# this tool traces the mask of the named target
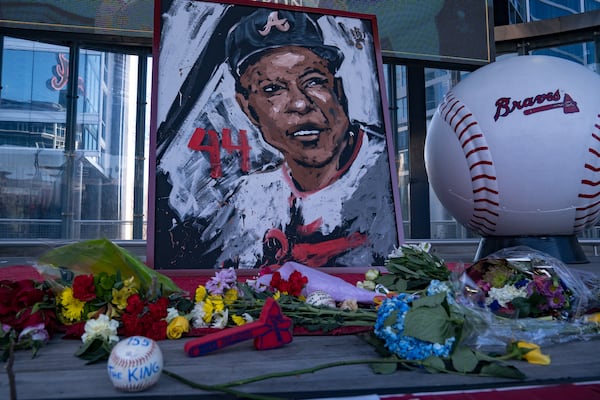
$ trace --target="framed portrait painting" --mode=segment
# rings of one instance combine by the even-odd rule
[[[389,127],[375,17],[368,15],[247,1],[226,1],[162,0],[156,5],[150,169],[151,173],[148,231],[148,264],[158,269],[263,268],[294,261],[313,267],[382,265],[388,254],[402,242],[401,218],[398,205],[393,148]]]

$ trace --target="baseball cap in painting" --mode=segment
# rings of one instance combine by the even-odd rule
[[[288,46],[295,46],[306,47],[322,58],[328,61],[333,72],[337,71],[343,59],[343,53],[336,47],[324,44],[323,34],[315,20],[305,13],[283,10],[260,9],[244,17],[229,31],[226,42],[226,54],[231,71],[236,78],[242,74],[247,66],[263,52],[270,49]]]

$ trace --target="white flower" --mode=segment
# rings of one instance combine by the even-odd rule
[[[213,314],[213,322],[211,326],[213,328],[215,328],[222,329],[226,327],[228,319],[228,309],[224,309],[222,312],[218,312]]]
[[[254,318],[248,313],[244,313],[243,312],[242,317],[246,322],[247,323],[253,322],[254,320]]]
[[[205,314],[204,306],[204,302],[200,302],[196,303],[190,314],[191,316],[192,326],[195,328],[203,328],[208,327],[203,318],[204,318]]]
[[[388,258],[400,258],[404,256],[403,249],[411,249],[425,253],[429,253],[432,245],[428,242],[421,242],[418,244],[403,244],[398,248],[394,248],[394,250],[389,254]]]
[[[357,281],[356,285],[358,288],[362,288],[362,289],[374,291],[376,286],[375,282],[370,280],[365,280],[367,281]]]
[[[341,303],[340,308],[342,310],[353,311],[357,311],[358,309],[358,304],[356,299],[346,299]]]
[[[260,293],[265,292],[268,287],[268,285],[263,283],[257,279],[247,279],[246,282],[247,285],[256,292]]]
[[[110,344],[118,342],[117,330],[119,325],[119,321],[110,319],[106,314],[100,314],[97,319],[91,319],[87,321],[84,328],[85,332],[82,336],[81,340],[85,343],[99,337]]]
[[[166,319],[167,323],[170,323],[175,317],[179,316],[179,313],[177,309],[173,307],[169,307],[168,309],[167,307],[167,315]]]
[[[501,307],[506,307],[507,304],[515,298],[520,297],[527,297],[527,291],[526,286],[518,289],[513,285],[507,285],[501,288],[491,288],[488,293],[488,297],[486,299],[486,305],[490,305],[495,299]]]
[[[370,269],[366,272],[365,276],[366,280],[371,281],[375,281],[380,274],[380,271],[376,269]]]

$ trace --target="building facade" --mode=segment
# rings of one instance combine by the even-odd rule
[[[79,11],[80,18],[60,25],[63,31],[45,31],[34,21],[16,21],[8,8],[9,1],[0,0],[0,242],[10,240],[74,240],[101,237],[119,240],[146,240],[146,209],[148,189],[147,173],[151,84],[151,1],[110,2],[92,1],[89,9]],[[447,62],[412,61],[388,56],[384,58],[384,70],[395,142],[404,236],[409,239],[476,239],[475,235],[456,222],[441,205],[429,188],[420,153],[428,122],[447,91],[478,66]],[[599,10],[600,2],[591,0],[509,0],[493,2],[496,24],[526,24]],[[528,50],[532,54],[547,54],[566,58],[598,71],[598,39]],[[26,18],[60,20],[68,14],[47,14],[55,11],[47,1],[39,1],[38,14]],[[448,15],[460,14],[459,10],[448,10]],[[348,11],[352,11],[350,2],[343,2]],[[339,2],[330,2],[331,7],[340,7]],[[314,1],[308,5],[327,6]]]

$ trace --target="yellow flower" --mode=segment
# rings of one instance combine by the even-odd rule
[[[212,303],[213,308],[215,313],[220,312],[222,312],[225,308],[225,304],[222,296],[220,295],[209,295],[207,301],[208,302]]]
[[[200,285],[196,288],[195,295],[195,302],[197,303],[205,300],[207,296],[207,290],[205,286],[201,285]]]
[[[246,322],[246,321],[242,316],[236,315],[235,314],[231,316],[232,321],[238,326],[244,325]]]
[[[598,312],[584,316],[585,323],[586,322],[590,322],[598,324],[600,323],[600,312]]]
[[[85,303],[73,297],[73,292],[72,288],[68,287],[61,292],[59,298],[60,304],[62,307],[62,314],[64,318],[70,321],[76,321],[80,320],[82,316]]]
[[[170,339],[177,339],[181,338],[183,334],[189,332],[190,326],[188,319],[183,316],[178,316],[173,318],[169,324],[167,328],[167,337]]]
[[[204,314],[202,318],[205,323],[209,323],[212,319],[214,310],[214,306],[212,302],[208,300],[204,302],[203,306]]]
[[[546,355],[541,352],[541,348],[537,345],[532,343],[521,341],[517,341],[516,345],[521,352],[522,356],[522,359],[524,359],[528,362],[533,364],[544,365],[549,365],[551,362],[550,356]]]
[[[279,299],[281,296],[281,292],[278,290],[276,290],[276,291],[273,295],[274,300],[279,300]]]
[[[229,288],[224,294],[224,301],[225,305],[230,305],[234,303],[238,298],[238,293],[236,289],[234,288]]]
[[[112,288],[112,298],[111,303],[116,306],[120,310],[124,310],[127,306],[127,300],[129,297],[137,292],[137,290],[129,285],[125,284],[121,289],[116,290],[118,289]]]

